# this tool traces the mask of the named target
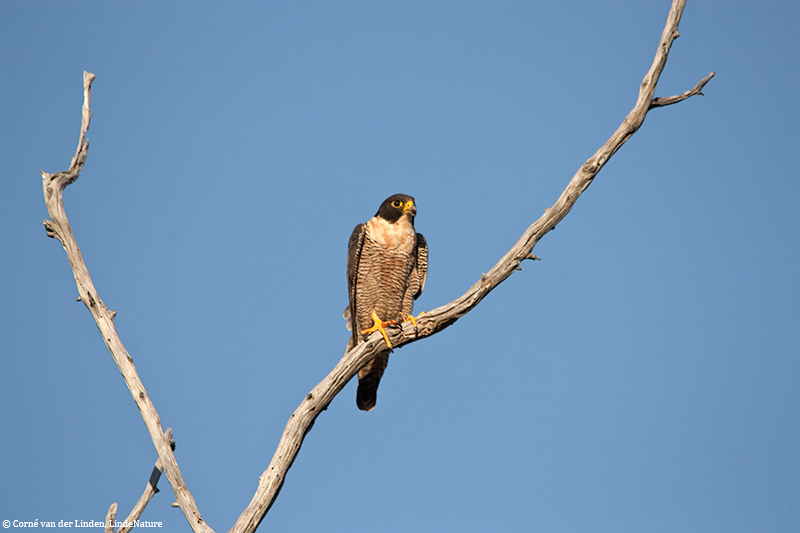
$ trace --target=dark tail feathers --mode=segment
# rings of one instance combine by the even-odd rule
[[[378,355],[369,363],[358,372],[359,377],[356,402],[359,409],[365,411],[370,411],[375,407],[377,400],[377,390],[385,369],[388,363],[389,352],[385,352]]]
[[[360,410],[366,411],[370,411],[375,407],[377,400],[377,391],[380,379],[376,379],[372,374],[359,379],[356,400],[357,405]]]

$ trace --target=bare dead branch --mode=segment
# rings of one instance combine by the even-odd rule
[[[693,88],[679,95],[667,97],[657,97],[652,100],[649,108],[652,109],[657,107],[661,107],[677,103],[687,99],[692,96],[698,95],[703,96],[702,90],[705,86],[715,75],[715,71],[712,71],[709,75],[704,78]]]
[[[194,500],[183,479],[169,442],[163,432],[158,414],[147,393],[130,356],[118,336],[113,321],[116,313],[108,309],[97,293],[81,254],[65,212],[63,202],[63,189],[77,179],[86,160],[89,144],[85,137],[90,123],[91,113],[89,108],[91,85],[95,78],[94,74],[84,72],[84,100],[78,149],[68,170],[52,175],[42,171],[44,197],[50,219],[44,221],[48,236],[59,239],[66,251],[73,273],[80,299],[88,308],[140,411],[173,490],[179,505],[195,533],[213,533],[212,529],[204,522]]]
[[[666,63],[671,45],[678,36],[678,27],[686,0],[674,0],[652,65],[643,79],[635,106],[609,140],[588,160],[583,164],[554,205],[546,209],[542,217],[529,227],[518,241],[489,272],[483,275],[464,295],[450,303],[426,313],[417,319],[418,325],[415,329],[410,323],[388,330],[392,346],[399,347],[442,331],[471,310],[498,285],[510,276],[524,259],[538,259],[531,251],[538,241],[567,215],[579,197],[610,158],[642,125],[649,109],[656,106],[652,105],[654,91]],[[252,500],[229,533],[249,533],[255,530],[274,502],[306,435],[319,415],[363,365],[370,361],[385,346],[381,333],[375,332],[364,342],[347,351],[331,373],[310,392],[291,416],[268,468],[259,478],[259,485]],[[695,94],[713,77],[713,73],[694,89],[676,98],[685,99]]]

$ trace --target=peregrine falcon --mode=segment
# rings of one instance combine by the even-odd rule
[[[375,331],[380,331],[384,338],[388,349],[380,353],[360,370],[356,402],[359,409],[369,411],[375,407],[378,386],[388,362],[391,344],[384,328],[388,325],[396,325],[407,320],[416,321],[412,315],[413,301],[419,297],[425,285],[428,265],[428,250],[425,238],[414,230],[414,219],[416,212],[414,197],[398,194],[387,198],[381,205],[376,215],[365,223],[357,225],[349,239],[347,266],[347,277],[349,293],[349,305],[343,315],[347,321],[347,328],[352,330],[351,347],[363,341],[365,336]]]

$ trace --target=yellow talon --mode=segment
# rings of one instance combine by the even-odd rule
[[[417,323],[417,319],[412,315],[408,315],[408,317],[404,320],[408,321],[411,321],[415,328],[417,328],[418,324]],[[424,311],[419,313],[418,318],[421,318],[425,313]]]
[[[409,321],[413,324],[415,332],[415,335],[418,335],[418,327],[417,318],[420,318],[426,313],[421,311],[416,319],[414,316],[409,314],[406,318],[405,321]]]
[[[360,331],[362,335],[368,335],[375,331],[380,331],[382,335],[385,340],[388,347],[392,349],[392,345],[384,328],[384,324],[388,324],[397,323],[394,321],[384,322],[380,320],[376,313],[373,310],[372,316],[374,324],[371,328]]]

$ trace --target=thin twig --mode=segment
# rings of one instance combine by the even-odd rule
[[[661,107],[677,103],[696,95],[704,96],[702,91],[705,86],[715,75],[715,71],[712,71],[709,75],[704,78],[693,88],[679,95],[667,97],[657,97],[652,100],[649,107],[651,109],[658,107]]]

